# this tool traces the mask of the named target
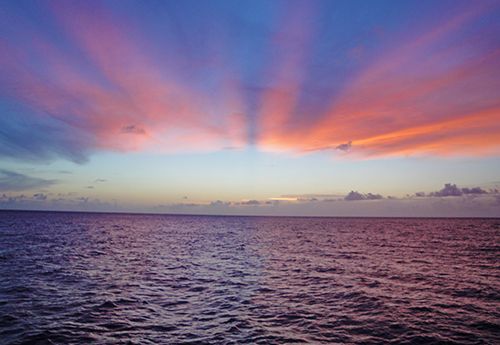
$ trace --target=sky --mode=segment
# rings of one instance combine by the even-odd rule
[[[364,1],[277,1],[48,1],[5,1],[0,8],[0,209],[16,209],[212,214],[331,216],[500,216],[500,0]]]

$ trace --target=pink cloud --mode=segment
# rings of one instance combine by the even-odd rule
[[[0,39],[1,84],[3,93],[32,111],[37,121],[47,119],[60,125],[52,133],[64,127],[70,135],[84,137],[74,145],[86,145],[92,150],[176,152],[218,150],[228,147],[239,148],[255,142],[262,150],[302,152],[330,149],[352,157],[407,155],[475,155],[498,154],[500,147],[500,50],[480,34],[491,37],[491,29],[486,23],[483,28],[471,30],[491,8],[488,4],[473,5],[435,26],[423,25],[421,29],[399,33],[399,42],[342,81],[337,94],[324,95],[327,110],[323,112],[303,106],[301,100],[316,90],[308,78],[308,66],[314,59],[314,43],[319,30],[316,22],[320,9],[305,1],[283,11],[267,34],[269,38],[262,77],[255,78],[259,94],[256,98],[255,114],[249,111],[246,81],[231,63],[230,45],[222,26],[215,25],[216,38],[209,42],[215,46],[203,59],[188,59],[178,47],[160,50],[144,30],[132,20],[97,4],[89,8],[53,2],[49,12],[58,33],[57,38],[23,24],[18,34],[20,41]],[[370,51],[358,45],[345,55],[354,59],[368,59]],[[253,129],[256,138],[249,137]]]
[[[457,16],[435,28],[429,29],[413,41],[403,43],[397,48],[385,54],[345,87],[322,118],[296,129],[291,123],[281,125],[293,129],[285,131],[269,131],[262,136],[261,146],[273,150],[297,150],[305,152],[339,147],[347,142],[351,142],[354,154],[361,156],[375,156],[419,154],[444,155],[452,154],[465,155],[496,154],[500,148],[500,63],[500,52],[497,48],[483,49],[470,37],[457,43],[449,43],[450,37],[478,18],[487,8],[478,8]]]
[[[224,86],[227,92],[221,106],[215,109],[209,96],[175,80],[146,51],[139,32],[124,25],[103,9],[92,11],[79,11],[69,6],[59,4],[52,9],[65,34],[80,53],[85,63],[75,60],[65,48],[55,44],[42,35],[33,34],[31,56],[25,50],[2,42],[2,46],[10,53],[2,57],[2,65],[11,77],[10,96],[33,109],[42,117],[51,117],[83,131],[92,137],[94,149],[126,151],[133,150],[151,150],[161,152],[169,152],[183,150],[216,150],[227,146],[238,147],[244,145],[246,132],[244,116],[234,110],[240,109],[238,97],[228,86]],[[44,65],[43,72],[29,67],[32,56],[37,56]]]

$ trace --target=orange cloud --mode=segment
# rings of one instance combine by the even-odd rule
[[[321,32],[330,22],[319,25],[316,21],[321,10],[307,1],[281,8],[264,29],[264,38],[258,37],[259,54],[266,57],[261,65],[254,61],[235,62],[231,49],[235,42],[222,24],[214,26],[215,37],[207,36],[212,49],[202,50],[203,58],[195,58],[197,51],[186,53],[178,46],[160,46],[163,41],[151,38],[146,30],[102,4],[84,5],[52,4],[50,21],[58,35],[21,24],[13,38],[0,38],[1,91],[9,98],[30,109],[33,115],[48,121],[39,127],[66,130],[60,142],[67,143],[68,136],[82,137],[73,144],[86,147],[79,157],[91,150],[146,150],[164,152],[219,150],[229,147],[240,148],[254,143],[263,150],[305,152],[329,149],[360,157],[403,155],[473,155],[498,154],[500,146],[500,51],[493,39],[490,24],[480,25],[482,16],[490,10],[488,4],[476,4],[433,27],[425,22],[420,29],[399,34],[399,45],[388,39],[387,51],[358,66],[356,71],[348,70],[349,63],[330,60],[334,45],[327,50],[322,44],[338,31]],[[322,79],[320,87],[309,73],[314,67],[337,64],[350,76],[338,81],[335,75]],[[356,53],[347,52],[348,59],[367,59],[370,51],[356,42]],[[14,119],[4,121],[15,129],[27,121]],[[18,134],[14,139],[23,151],[24,135]],[[325,80],[336,86],[321,93]],[[245,68],[263,75],[247,77]],[[59,140],[49,148],[58,152]],[[315,108],[314,100],[325,104]],[[52,128],[52,122],[65,125]],[[352,45],[340,46],[352,51]]]
[[[305,152],[336,148],[351,141],[353,154],[359,156],[415,155],[428,154],[447,155],[451,154],[466,155],[498,154],[500,147],[500,52],[498,48],[484,49],[470,37],[455,42],[449,38],[484,12],[485,7],[459,15],[413,40],[388,53],[358,76],[336,97],[328,111],[321,117],[299,127],[289,123],[282,123],[282,128],[290,129],[285,131],[268,131],[262,135],[260,145],[267,150],[297,150]],[[279,112],[275,113],[269,112],[270,118],[280,118]]]
[[[59,4],[53,9],[58,22],[74,48],[57,45],[43,35],[33,34],[31,51],[44,65],[44,72],[29,67],[30,56],[22,49],[2,43],[9,53],[2,61],[12,75],[10,94],[37,112],[42,117],[51,117],[87,134],[92,142],[95,149],[126,151],[143,149],[161,152],[173,152],[181,150],[215,150],[227,147],[242,147],[246,141],[246,123],[241,111],[240,98],[226,81],[219,88],[225,93],[218,103],[211,97],[188,84],[184,84],[167,72],[176,68],[176,61],[170,61],[168,70],[157,60],[153,59],[140,39],[140,32],[113,20],[113,16],[104,10],[88,11],[77,11],[73,8]],[[72,55],[71,49],[78,49],[78,58]]]

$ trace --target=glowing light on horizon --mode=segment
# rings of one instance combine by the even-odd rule
[[[294,202],[292,201],[296,201],[300,200],[296,197],[271,197],[273,198],[269,198],[268,200],[277,201],[289,201]]]

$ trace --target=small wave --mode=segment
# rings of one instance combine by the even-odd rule
[[[155,216],[67,214],[36,213],[27,224],[24,216],[12,213],[5,222],[14,226],[16,233],[0,243],[0,344],[225,344],[455,344],[500,344],[498,304],[500,284],[497,274],[500,236],[493,225],[499,220],[337,219]]]

